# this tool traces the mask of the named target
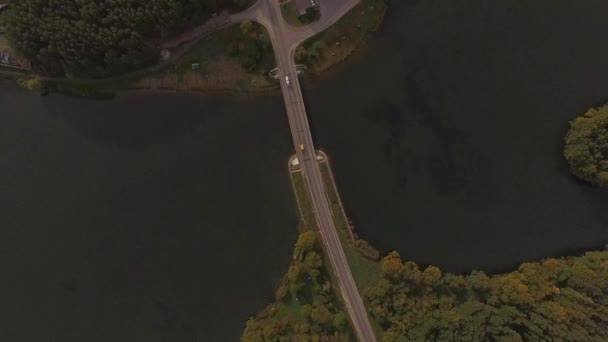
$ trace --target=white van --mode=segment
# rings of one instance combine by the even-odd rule
[[[290,84],[289,77],[287,76],[285,76],[285,82],[288,88],[289,86],[290,88]]]

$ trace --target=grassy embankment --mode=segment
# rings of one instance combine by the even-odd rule
[[[267,76],[268,71],[273,68],[275,64],[273,51],[267,32],[264,27],[256,23],[251,23],[250,27],[245,28],[241,25],[233,25],[216,32],[196,43],[184,54],[175,61],[165,66],[151,72],[131,84],[132,88],[143,89],[184,91],[216,91],[241,93],[266,91],[277,87],[276,82]],[[194,63],[200,64],[197,70],[191,70]]]
[[[245,30],[236,24],[218,31],[192,45],[189,50],[170,63],[154,66],[125,75],[99,80],[62,79],[39,76],[32,72],[16,72],[7,68],[0,69],[0,77],[22,80],[21,84],[33,79],[41,80],[45,87],[53,91],[75,96],[101,99],[111,97],[118,91],[132,89],[182,91],[229,92],[233,93],[262,92],[277,88],[276,82],[268,77],[267,73],[275,64],[273,51],[266,30],[258,23],[253,23]],[[200,67],[196,70],[191,69],[193,63],[198,63]]]
[[[33,72],[17,72],[11,69],[0,67],[0,78],[31,80],[38,79],[42,80],[45,87],[51,90],[75,96],[95,98],[108,98],[118,91],[132,89],[244,93],[257,93],[277,89],[279,84],[267,77],[267,71],[275,66],[273,53],[264,28],[254,22],[252,31],[246,33],[242,31],[239,25],[233,25],[212,34],[189,47],[187,52],[169,63],[154,66],[121,76],[98,80],[88,80],[61,78],[50,78],[38,75]],[[382,22],[386,8],[383,0],[362,0],[362,3],[358,5],[332,27],[303,43],[306,50],[304,60],[314,72],[318,73],[345,59],[357,49]],[[305,23],[296,18],[294,2],[290,0],[286,9],[293,14],[287,15],[301,23]],[[192,70],[192,63],[199,63],[199,70]]]
[[[256,316],[248,320],[242,337],[242,342],[275,341],[281,340],[290,341],[354,341],[354,335],[347,316],[335,290],[335,286],[328,271],[326,258],[322,257],[323,253],[319,233],[313,230],[305,230],[299,237],[294,249],[292,261],[286,274],[275,291],[276,302],[268,306]]]
[[[311,202],[302,172],[298,170],[291,170],[290,175],[295,197],[299,208],[300,230],[301,234],[296,245],[292,262],[287,273],[276,290],[277,301],[269,306],[254,318],[250,319],[247,323],[242,341],[255,341],[257,337],[269,340],[271,336],[299,340],[315,337],[331,336],[337,341],[349,341],[354,339],[353,331],[348,321],[335,277],[327,268],[330,262],[323,250],[322,243]],[[321,164],[322,171],[336,226],[343,246],[357,284],[362,290],[380,277],[380,268],[378,262],[370,260],[358,252],[352,239],[331,174],[329,163],[326,161]],[[319,253],[322,257],[319,276],[311,279],[309,271],[308,280],[298,286],[298,269],[310,269],[309,255],[302,256],[306,243],[302,243],[312,234],[316,238],[314,254]],[[377,335],[381,337],[382,329],[372,320]],[[331,315],[333,319],[331,326],[326,322]],[[295,291],[301,295],[294,295]]]
[[[334,219],[334,223],[339,235],[346,256],[351,267],[352,272],[359,289],[362,290],[380,277],[380,267],[379,263],[364,256],[356,247],[351,235],[347,219],[343,214],[340,200],[335,188],[333,181],[327,159],[319,164]],[[291,176],[294,191],[299,207],[302,224],[305,228],[318,230],[316,221],[303,176],[302,171],[294,171]]]
[[[276,289],[276,302],[268,306],[255,317],[248,320],[241,340],[245,342],[272,340],[274,338],[284,338],[288,340],[324,340],[331,338],[336,341],[349,341],[354,339],[354,335],[338,293],[335,279],[328,269],[329,261],[323,250],[321,240],[309,195],[305,190],[305,182],[301,172],[291,172],[290,176],[299,212],[299,227],[300,235],[294,249],[292,261],[287,272]],[[310,260],[317,259],[316,263]],[[310,270],[316,266],[316,270]]]
[[[320,163],[320,167],[327,195],[332,212],[336,229],[356,283],[361,293],[370,285],[381,278],[380,265],[378,261],[374,261],[364,255],[361,250],[357,248],[349,227],[348,218],[345,216],[341,201],[333,177],[329,160],[326,158]],[[313,229],[318,230],[312,206],[307,189],[306,190],[305,180],[301,171],[296,171],[291,173],[291,178],[294,191],[299,207],[302,222]],[[370,320],[378,337],[382,336],[382,330],[375,320]],[[337,283],[332,273],[332,284],[337,288]],[[330,261],[325,257],[326,264]]]
[[[304,49],[297,63],[305,63],[315,73],[319,73],[347,59],[350,55],[364,44],[372,33],[376,31],[380,26],[384,18],[386,12],[387,6],[384,0],[362,0],[359,4],[352,9],[336,23],[324,31],[317,35],[308,39],[301,45]]]
[[[344,215],[341,202],[334,182],[329,163],[326,159],[325,161],[320,163],[320,167],[324,183],[334,219],[334,223],[340,238],[344,251],[349,263],[354,278],[360,291],[364,289],[373,282],[380,278],[380,266],[377,260],[373,260],[365,256],[355,243],[357,239],[353,239],[350,230],[347,217]]]

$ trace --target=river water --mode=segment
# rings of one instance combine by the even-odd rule
[[[3,82],[0,87],[0,265],[4,275],[0,287],[0,341],[122,342],[133,341],[231,341],[239,337],[245,320],[272,300],[272,288],[286,270],[295,236],[296,212],[285,166],[292,148],[282,100],[278,95],[253,99],[140,93],[124,94],[109,102],[88,101],[53,95],[42,99]],[[358,232],[384,251],[397,249],[405,258],[458,273],[480,268],[490,272],[512,269],[518,262],[574,253],[600,246],[608,240],[608,194],[572,180],[561,155],[562,139],[570,119],[607,99],[608,48],[606,44],[608,3],[602,0],[475,1],[413,0],[393,2],[384,26],[365,52],[320,79],[306,79],[305,94],[316,142],[331,156],[341,192]]]
[[[247,319],[273,300],[273,288],[285,271],[296,235],[296,213],[285,165],[292,150],[281,98],[259,98],[254,101],[183,96],[129,94],[108,102],[85,101],[58,96],[41,98],[6,84],[0,84],[0,218],[0,268],[3,272],[0,287],[0,341],[122,342],[145,341],[236,341]]]
[[[572,179],[562,156],[563,140],[569,121],[593,106],[608,101],[608,45],[604,43],[608,33],[608,2],[600,0],[485,1],[410,0],[393,2],[385,26],[363,55],[332,79],[308,83],[306,94],[318,143],[332,156],[341,192],[359,233],[384,251],[395,249],[405,258],[424,264],[435,264],[448,271],[459,272],[481,269],[492,272],[512,269],[519,262],[572,253],[603,246],[608,240],[608,191],[593,189]]]

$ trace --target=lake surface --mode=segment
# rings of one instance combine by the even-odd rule
[[[587,110],[608,100],[608,45],[604,43],[608,32],[608,2],[601,0],[485,1],[412,0],[392,2],[385,26],[363,56],[358,57],[333,80],[308,82],[305,94],[319,145],[331,155],[342,195],[358,231],[383,251],[396,249],[405,258],[424,264],[435,264],[448,271],[459,272],[481,269],[492,272],[513,269],[517,263],[551,256],[573,254],[608,243],[608,191],[593,189],[572,179],[562,156],[563,140],[569,121]]]
[[[0,84],[0,265],[3,274],[0,284],[0,340],[20,342],[39,341],[77,342],[188,341],[237,341],[247,319],[273,300],[273,288],[286,270],[296,235],[296,211],[286,168],[287,160],[292,150],[281,98],[261,98],[256,101],[185,96],[129,94],[109,102],[94,102],[55,96],[41,98],[6,84]],[[256,108],[255,112],[242,110],[249,107]]]
[[[285,271],[296,234],[296,212],[285,165],[293,149],[281,97],[277,96],[249,99],[140,93],[126,94],[105,103],[55,96],[40,98],[3,82],[0,87],[0,264],[4,277],[0,284],[0,341],[120,342],[143,341],[231,341],[239,337],[246,319],[272,301],[272,288]],[[561,154],[562,140],[570,119],[608,99],[607,1],[602,0],[482,1],[412,0],[393,2],[385,26],[366,51],[322,78],[305,80],[305,94],[316,141],[331,156],[340,190],[359,233],[384,251],[395,249],[405,258],[454,272],[510,270],[521,261],[578,253],[608,242],[608,192],[594,189],[571,179]]]

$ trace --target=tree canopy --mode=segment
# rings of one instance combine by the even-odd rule
[[[436,267],[430,266],[421,272],[414,262],[402,262],[398,254],[393,252],[382,260],[383,277],[363,292],[371,313],[385,330],[383,341],[537,341],[544,340],[567,341],[603,341],[608,339],[608,252],[590,252],[577,258],[547,259],[540,263],[523,263],[516,272],[489,277],[482,272],[475,271],[465,277],[442,273]]]
[[[577,118],[571,122],[569,130],[565,138],[565,146],[564,155],[570,166],[571,172],[577,177],[590,183],[604,187],[608,185],[608,104],[601,107],[589,109],[583,116]]]
[[[40,72],[52,75],[69,75],[88,77],[101,77],[120,73],[152,63],[158,58],[158,52],[151,43],[151,39],[164,37],[179,31],[194,20],[199,20],[223,8],[241,8],[248,4],[250,0],[64,0],[60,1],[46,0],[21,0],[12,2],[9,8],[7,27],[10,39],[15,48],[31,60],[35,69]]]
[[[309,230],[300,235],[293,252],[293,259],[287,274],[277,289],[276,293],[277,303],[271,305],[256,317],[248,320],[241,341],[245,342],[284,341],[325,341],[344,342],[352,340],[351,329],[346,314],[342,311],[340,303],[336,297],[321,256],[322,251],[319,245],[317,233]]]

